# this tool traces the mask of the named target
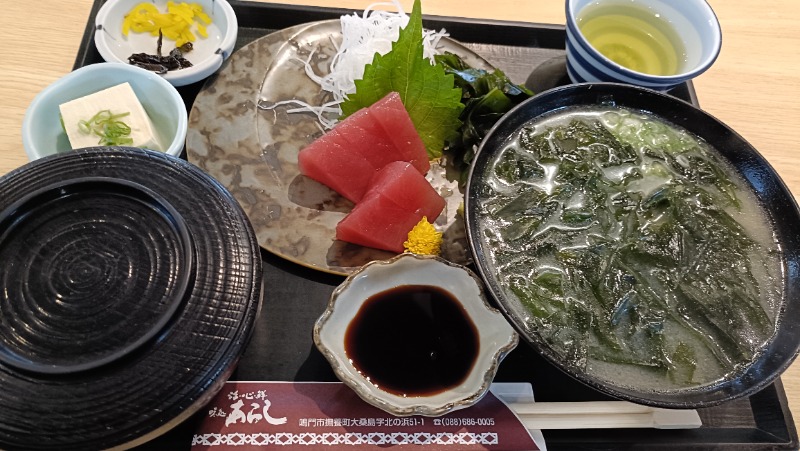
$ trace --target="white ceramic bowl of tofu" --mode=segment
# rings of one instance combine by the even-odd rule
[[[26,111],[23,121],[22,132],[23,145],[28,158],[32,161],[42,157],[79,148],[103,145],[102,136],[79,132],[80,121],[89,119],[98,112],[108,109],[114,114],[126,114],[118,120],[131,128],[129,136],[133,142],[125,141],[124,145],[147,148],[176,156],[182,155],[188,127],[188,116],[185,104],[175,87],[155,73],[123,63],[97,63],[74,70],[42,90],[33,100]]]
[[[195,18],[189,30],[195,37],[192,50],[183,56],[192,63],[192,67],[168,71],[161,76],[175,86],[182,86],[201,81],[218,70],[224,61],[233,51],[238,33],[238,23],[234,10],[226,0],[189,0],[185,3],[199,5],[211,21],[207,24]],[[132,9],[144,2],[141,0],[116,0],[105,2],[96,15],[94,44],[105,61],[128,63],[128,58],[135,53],[156,54],[158,38],[148,33],[129,30],[127,34],[123,34],[123,22]],[[167,55],[175,46],[176,42],[165,36],[162,41],[162,54]],[[146,2],[154,6],[161,13],[167,13],[167,0],[150,0]],[[207,36],[202,36],[198,24]],[[174,0],[177,5],[185,2]]]

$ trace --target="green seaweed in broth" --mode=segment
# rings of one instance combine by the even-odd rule
[[[775,331],[783,283],[781,257],[768,217],[752,192],[731,165],[701,139],[654,116],[613,106],[562,110],[523,127],[508,146],[488,164],[477,212],[481,217],[480,233],[497,281],[509,298],[518,300],[515,311],[567,364],[602,380],[639,389],[662,391],[706,385],[738,373],[752,362]]]

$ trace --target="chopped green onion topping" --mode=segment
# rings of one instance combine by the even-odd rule
[[[128,112],[114,114],[109,110],[101,110],[88,120],[83,120],[79,121],[78,126],[79,130],[86,134],[94,134],[100,137],[98,144],[107,146],[124,145],[129,145],[133,143],[133,139],[130,137],[131,129],[127,124],[119,119],[131,114]]]

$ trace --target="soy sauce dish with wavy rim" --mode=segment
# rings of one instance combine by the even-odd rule
[[[330,363],[337,377],[371,405],[398,416],[416,415],[437,416],[475,404],[486,394],[502,359],[518,344],[518,336],[500,312],[490,306],[484,296],[481,282],[473,273],[464,267],[446,261],[442,258],[405,253],[386,261],[373,261],[352,274],[333,292],[327,309],[315,324],[313,335],[315,344]],[[450,294],[475,327],[478,345],[475,359],[465,378],[445,390],[424,395],[404,396],[381,389],[367,374],[355,367],[346,347],[346,333],[368,299],[396,288],[411,285],[439,288]],[[403,324],[409,335],[426,332],[436,335],[438,331],[418,331],[419,324]]]
[[[182,86],[201,81],[217,71],[232,52],[238,35],[238,22],[234,10],[226,0],[188,0],[187,3],[195,3],[201,5],[204,11],[211,19],[211,23],[206,25],[208,37],[203,38],[192,28],[196,38],[192,43],[194,48],[183,56],[192,63],[191,67],[169,71],[161,76],[175,86]],[[130,30],[127,36],[122,34],[123,20],[132,8],[142,3],[144,0],[117,0],[105,2],[98,12],[95,21],[94,43],[101,56],[108,62],[117,62],[128,63],[128,57],[135,53],[157,54],[157,38],[148,33],[138,33]],[[145,0],[144,3],[152,3],[162,13],[167,13],[167,0]],[[162,54],[167,55],[175,46],[175,42],[164,37],[162,45]]]
[[[800,328],[795,327],[800,319],[800,245],[800,212],[789,190],[767,161],[747,142],[733,130],[715,118],[693,105],[663,93],[631,85],[612,83],[587,83],[567,86],[546,91],[528,100],[506,114],[487,135],[476,154],[468,181],[465,199],[465,214],[469,241],[477,269],[500,308],[524,340],[555,366],[585,384],[609,395],[643,404],[672,408],[692,408],[707,407],[754,394],[774,381],[795,359],[800,349]],[[705,385],[660,391],[635,388],[625,384],[615,376],[614,380],[602,379],[567,363],[526,320],[519,300],[496,277],[497,272],[491,260],[489,246],[483,236],[480,208],[487,181],[487,168],[524,125],[542,116],[568,108],[592,105],[609,105],[652,114],[697,136],[712,146],[741,175],[745,189],[749,189],[767,215],[781,260],[779,277],[783,277],[782,292],[776,289],[780,298],[775,313],[776,330],[751,362],[738,372]]]

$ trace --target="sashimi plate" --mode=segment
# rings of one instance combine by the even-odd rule
[[[388,259],[396,254],[335,240],[335,226],[352,209],[353,204],[325,186],[300,174],[297,165],[298,152],[323,133],[315,115],[310,113],[287,113],[294,105],[274,106],[277,101],[296,100],[319,106],[330,100],[326,92],[306,75],[303,62],[311,56],[310,63],[317,75],[326,73],[341,36],[339,20],[330,20],[294,26],[257,39],[234,53],[216,76],[208,81],[196,98],[190,113],[186,147],[188,160],[203,169],[226,187],[241,204],[254,228],[261,247],[290,261],[322,271],[346,275],[370,261]],[[444,258],[463,264],[468,257],[463,220],[458,212],[464,196],[458,189],[457,177],[442,164],[434,163],[426,177],[448,203],[434,225],[445,234]],[[441,50],[457,54],[474,67],[490,70],[492,66],[477,54],[450,38],[440,41]]]

